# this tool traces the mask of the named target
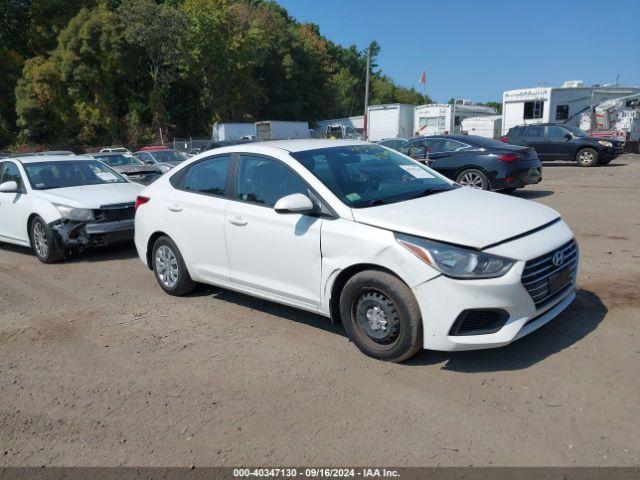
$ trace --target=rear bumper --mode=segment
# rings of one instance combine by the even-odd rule
[[[116,243],[131,241],[134,237],[134,219],[120,220],[107,222],[85,223],[80,223],[64,221],[58,221],[50,226],[57,235],[57,240],[60,245],[66,248],[73,248],[98,247]]]
[[[520,168],[507,172],[505,176],[501,178],[496,178],[493,183],[494,189],[515,188],[521,188],[525,186],[540,183],[542,179],[542,166],[536,167]]]

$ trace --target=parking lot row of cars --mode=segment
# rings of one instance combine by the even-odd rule
[[[102,152],[96,157],[65,155],[38,155],[0,159],[0,240],[31,247],[39,259],[47,264],[61,259],[70,251],[134,238],[139,257],[154,274],[160,287],[171,295],[185,295],[200,281],[315,312],[342,322],[351,340],[366,354],[384,360],[403,361],[421,348],[448,350],[487,348],[506,344],[546,324],[573,300],[579,253],[572,233],[555,210],[514,197],[481,191],[485,187],[468,182],[469,189],[422,163],[379,145],[349,140],[291,140],[277,142],[240,144],[214,149],[182,162],[144,187],[106,164],[117,154],[129,159],[128,152]],[[475,155],[533,170],[540,164],[534,151],[526,147],[491,144]],[[470,141],[451,136],[433,141],[455,142]],[[513,161],[498,157],[517,156]]]

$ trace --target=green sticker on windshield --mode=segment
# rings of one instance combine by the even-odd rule
[[[356,201],[362,198],[361,197],[359,194],[355,193],[349,193],[351,194],[347,194],[346,197],[349,201]]]

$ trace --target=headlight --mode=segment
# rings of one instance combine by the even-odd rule
[[[614,145],[611,142],[603,140],[598,141],[599,144],[606,147],[611,147]]]
[[[64,219],[76,221],[90,221],[95,219],[94,215],[93,210],[89,209],[75,208],[63,205],[54,204]]]
[[[493,278],[502,276],[510,269],[515,262],[514,260],[483,252],[471,250],[404,234],[396,233],[395,237],[397,241],[422,261],[449,277],[462,279]]]

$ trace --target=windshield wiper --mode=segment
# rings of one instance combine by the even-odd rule
[[[437,193],[439,193],[452,190],[451,186],[445,188],[430,188],[422,190],[413,195],[410,196],[405,199],[409,200],[410,199],[414,199],[424,197]]]

